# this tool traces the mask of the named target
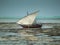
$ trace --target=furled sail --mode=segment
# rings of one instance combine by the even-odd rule
[[[37,16],[38,12],[37,14],[38,11],[35,12],[30,14],[29,14],[23,18],[18,21],[17,23],[23,25],[32,25],[34,21],[36,16]]]

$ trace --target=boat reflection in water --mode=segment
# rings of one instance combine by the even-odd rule
[[[18,45],[56,45],[56,44],[60,45],[59,40],[60,40],[60,36],[51,36],[41,32],[38,31],[41,29],[35,29],[37,30],[33,29],[21,29],[16,32],[18,33],[10,32],[5,32],[7,31],[3,32],[0,32],[1,36],[0,34],[0,45],[15,45],[13,44]],[[37,32],[38,32],[38,33],[37,34]]]

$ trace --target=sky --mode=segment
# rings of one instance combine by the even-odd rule
[[[31,13],[37,10],[40,10],[40,12],[38,12],[38,14],[37,18],[60,18],[60,0],[0,0],[0,18],[21,18],[27,15],[27,10],[29,14],[30,13]]]

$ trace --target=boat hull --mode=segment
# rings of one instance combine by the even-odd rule
[[[20,25],[24,28],[41,28],[42,26],[43,25],[35,24],[33,25]]]

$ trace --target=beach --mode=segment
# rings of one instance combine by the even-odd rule
[[[31,29],[27,28],[20,28],[22,27],[15,22],[0,22],[0,45],[32,45],[30,44],[37,45],[60,45],[59,41],[60,43],[60,35],[57,34],[60,34],[60,27],[59,29],[60,23],[43,23],[42,22],[43,26],[42,28],[37,28],[39,29],[35,28],[36,29],[30,28]],[[56,26],[54,28],[49,26]],[[57,27],[57,28],[56,29],[56,27]],[[56,31],[57,30],[59,31]]]

